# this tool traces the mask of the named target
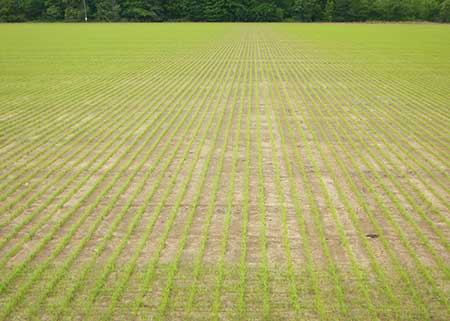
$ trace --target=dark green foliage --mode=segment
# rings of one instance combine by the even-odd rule
[[[100,21],[119,21],[120,19],[120,6],[117,2],[116,0],[103,0],[97,2],[96,13],[96,19]]]
[[[262,2],[254,7],[252,11],[252,18],[254,18],[250,20],[257,21],[282,21],[283,19],[283,13],[284,15],[283,9],[282,9],[278,7],[272,2]]]
[[[249,21],[250,19],[250,15],[249,8],[243,1],[235,0],[230,0],[228,3],[227,9],[228,11],[229,17],[231,21]]]
[[[64,12],[65,4],[60,0],[45,0],[44,4],[46,9],[44,11],[42,15],[43,20],[53,21],[57,21],[63,19],[64,17]]]
[[[339,22],[351,20],[350,19],[349,14],[350,4],[350,0],[335,0],[335,5],[334,16],[333,21],[341,21]]]
[[[347,17],[344,19],[347,19],[351,21],[364,21],[368,19],[369,9],[369,7],[368,0],[350,0],[348,10]]]
[[[322,11],[321,2],[318,0],[296,0],[294,4],[294,8],[295,18],[300,21],[310,22],[313,21],[318,21],[322,20]]]
[[[228,14],[225,2],[224,0],[208,0],[205,5],[204,10],[204,19],[207,21],[215,22],[220,21],[227,21],[228,19]]]
[[[334,15],[334,11],[335,9],[334,4],[334,0],[327,0],[326,6],[325,8],[324,17],[326,21],[333,21]]]
[[[83,13],[84,11],[82,2],[77,0],[67,0],[65,1],[64,20],[66,21],[73,22],[82,20],[84,15]]]
[[[8,22],[20,21],[20,18],[25,18],[21,16],[20,10],[19,10],[17,1],[11,0],[1,0],[0,3],[0,20],[1,22],[10,21]]]
[[[450,0],[86,0],[89,20],[104,21],[209,21],[213,22],[226,21],[302,21],[306,22],[317,21],[335,21],[339,22],[352,21],[381,20],[389,21],[420,20],[450,22]],[[0,0],[0,22],[45,21],[84,21],[84,11],[83,0]]]
[[[440,17],[441,21],[446,22],[450,22],[450,0],[447,0],[443,1],[440,7]]]
[[[204,18],[204,12],[205,0],[182,0],[183,5],[182,7],[184,20],[197,21],[202,21]]]
[[[121,17],[126,20],[133,21],[160,21],[163,19],[162,12],[162,8],[159,1],[145,0],[126,0],[120,2],[121,12]]]

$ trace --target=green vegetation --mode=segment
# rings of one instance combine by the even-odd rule
[[[85,13],[92,21],[151,21],[155,22],[164,21],[206,21],[210,22],[241,21],[301,21],[305,22],[318,21],[369,21],[373,20],[396,21],[414,20],[450,22],[450,0],[164,0],[13,0],[0,0],[0,22],[45,21],[65,21],[72,22],[85,20]]]
[[[177,24],[0,24],[0,296],[0,320],[148,320],[201,320],[447,320],[450,316],[450,59],[450,34],[448,25],[428,24]],[[293,13],[305,20],[316,20],[313,1],[298,1],[303,7]],[[335,20],[342,7],[342,1],[324,1],[327,19]],[[224,13],[208,1],[208,13],[217,17]]]

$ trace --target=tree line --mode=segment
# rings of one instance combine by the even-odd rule
[[[399,21],[414,20],[450,22],[450,0],[85,0],[87,13],[90,20],[99,21],[209,21],[213,22],[224,21],[301,21],[305,22],[324,21],[350,22],[355,21]],[[0,0],[0,22],[47,21],[84,21],[84,0]]]

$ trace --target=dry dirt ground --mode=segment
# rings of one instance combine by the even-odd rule
[[[97,36],[87,36],[85,42],[94,44],[103,32],[104,44],[76,50],[71,42],[62,45],[69,55],[53,51],[54,59],[21,75],[11,46],[2,56],[10,67],[1,82],[5,84],[1,108],[0,299],[2,320],[157,320],[445,320],[450,318],[450,197],[449,158],[450,64],[444,58],[450,49],[438,47],[432,40],[434,32],[441,36],[441,26],[391,25],[177,25],[123,25],[122,34],[111,35],[122,27],[98,25]],[[47,52],[23,45],[28,50],[23,64],[37,64]],[[55,49],[59,37],[74,37],[75,27],[67,24],[48,44]],[[93,69],[89,75],[72,68],[71,61]],[[408,38],[408,31],[425,37],[416,43]],[[51,25],[39,27],[50,33]],[[26,39],[28,30],[17,33]]]

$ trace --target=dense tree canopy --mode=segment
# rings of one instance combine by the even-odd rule
[[[450,0],[85,0],[90,20],[103,21],[306,21],[356,21],[379,20],[396,21],[407,20],[450,21]],[[84,11],[83,0],[0,0],[0,21],[7,22],[34,21],[84,21]]]

